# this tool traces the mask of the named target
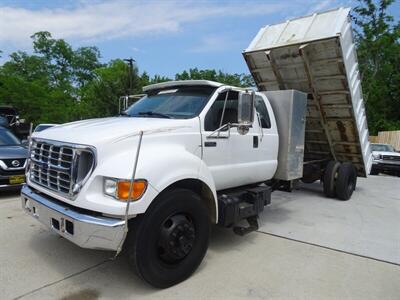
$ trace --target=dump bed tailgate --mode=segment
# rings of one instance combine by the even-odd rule
[[[349,15],[349,9],[340,8],[335,10],[309,16],[262,28],[243,54],[250,71],[260,91],[295,89],[308,93],[304,161],[316,161],[330,159],[353,162],[357,168],[359,176],[366,176],[369,172],[371,165],[371,153],[368,140],[368,130],[365,109],[362,94],[359,71]]]

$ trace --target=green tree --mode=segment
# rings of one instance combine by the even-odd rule
[[[135,64],[132,74],[132,89],[130,89],[129,66],[122,60],[113,60],[106,64],[100,63],[100,51],[95,47],[82,47],[75,49],[63,39],[54,39],[49,32],[43,31],[32,34],[33,50],[33,55],[19,50],[11,54],[9,60],[0,67],[0,104],[10,104],[16,107],[24,118],[35,123],[61,123],[81,119],[114,115],[118,114],[118,100],[120,96],[131,94],[142,94],[142,88],[147,85],[171,80],[171,78],[158,75],[151,77],[144,71],[140,76]],[[204,79],[216,81],[231,85],[248,87],[255,85],[250,75],[238,74],[230,74],[210,69],[202,70],[194,68],[175,75],[176,80]]]
[[[35,123],[61,123],[77,119],[81,117],[80,101],[84,87],[95,78],[95,70],[103,66],[99,61],[100,53],[96,47],[82,47],[75,50],[66,42],[62,39],[52,39],[50,32],[38,32],[32,36],[34,53],[30,55],[22,51],[12,53],[9,60],[0,68],[0,104],[10,104],[16,107],[24,118]]]
[[[388,8],[395,0],[382,0],[378,1],[366,0],[359,0],[359,4],[354,10],[352,15],[355,25],[355,36],[365,102],[366,106],[369,127],[371,134],[377,134],[378,131],[385,130],[393,130],[400,129],[400,26],[400,22],[395,22],[392,16],[388,15]]]
[[[94,72],[94,79],[82,89],[82,98],[80,104],[80,118],[97,117],[116,115],[118,112],[118,98],[123,95],[127,95],[129,91],[129,68],[123,60],[113,60],[107,65],[97,69]],[[138,74],[137,68],[134,68],[133,73],[133,93],[141,93],[142,82]]]

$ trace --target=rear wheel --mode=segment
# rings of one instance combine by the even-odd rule
[[[210,221],[206,207],[198,195],[189,190],[183,189],[177,189],[165,192],[158,197],[143,215],[135,218],[131,224],[126,243],[126,250],[130,263],[135,269],[139,276],[152,285],[159,288],[166,288],[176,284],[188,278],[198,267],[207,251],[210,231]]]
[[[339,167],[341,166],[340,162],[334,161],[330,161],[327,166],[324,172],[323,181],[323,186],[324,194],[328,197],[333,199],[336,195],[336,182],[338,174]]]
[[[352,194],[355,189],[356,185],[357,173],[356,169],[352,163],[348,162],[341,164],[338,171],[338,175],[336,185],[336,191],[338,199],[343,200],[348,200],[351,198]]]

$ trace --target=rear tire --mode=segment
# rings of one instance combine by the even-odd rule
[[[126,250],[129,261],[139,276],[151,285],[158,288],[167,288],[187,279],[199,266],[208,248],[210,229],[210,220],[207,208],[199,196],[190,190],[182,189],[177,189],[163,192],[150,206],[145,213],[133,219],[126,242]]]
[[[350,199],[354,190],[355,190],[356,185],[357,173],[356,169],[352,163],[348,162],[346,162],[341,165],[338,171],[338,175],[336,185],[336,191],[338,199],[345,201]]]
[[[332,198],[336,197],[336,186],[337,174],[339,169],[341,165],[340,162],[334,161],[330,161],[327,166],[324,173],[323,180],[323,187],[324,193],[327,197]]]

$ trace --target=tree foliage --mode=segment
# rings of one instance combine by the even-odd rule
[[[388,8],[395,0],[382,0],[378,1],[366,0],[359,0],[359,4],[354,10],[352,15],[355,25],[355,35],[364,95],[370,132],[374,134],[382,130],[393,130],[400,129],[400,22],[395,22],[392,16],[388,15]]]
[[[140,75],[136,66],[133,70],[131,79],[128,65],[122,60],[113,60],[105,64],[100,63],[100,51],[95,47],[82,47],[75,49],[63,39],[54,39],[49,32],[44,31],[32,34],[33,50],[33,55],[19,50],[10,55],[9,60],[0,67],[0,104],[14,105],[20,112],[22,117],[35,123],[62,123],[79,119],[108,116],[118,114],[118,98],[123,95],[142,93],[142,87],[150,84],[173,80],[167,77],[156,75],[151,78],[145,71]],[[182,80],[189,79],[202,79],[213,80],[239,86],[252,85],[251,77],[238,74],[227,74],[220,71],[210,70],[200,70],[196,68],[175,75],[176,79]],[[132,87],[130,90],[130,80],[132,80]]]
[[[123,95],[142,92],[142,87],[149,84],[173,80],[167,77],[157,75],[151,78],[145,71],[140,75],[136,65],[130,75],[129,66],[122,60],[113,60],[105,64],[100,62],[100,51],[95,47],[82,47],[75,49],[63,39],[54,39],[48,31],[36,32],[32,37],[34,54],[19,51],[12,53],[9,58],[0,68],[0,104],[9,104],[15,106],[24,118],[35,123],[62,123],[79,119],[114,115],[118,113],[118,98]],[[395,21],[388,13],[388,8],[395,0],[358,0],[359,4],[353,11],[352,15],[355,25],[355,36],[370,131],[373,135],[382,130],[400,129],[400,23]],[[193,68],[175,75],[175,80],[202,79],[216,81],[240,87],[255,86],[251,75],[239,74],[230,74],[210,69],[201,70]],[[5,55],[0,50],[0,55]]]

